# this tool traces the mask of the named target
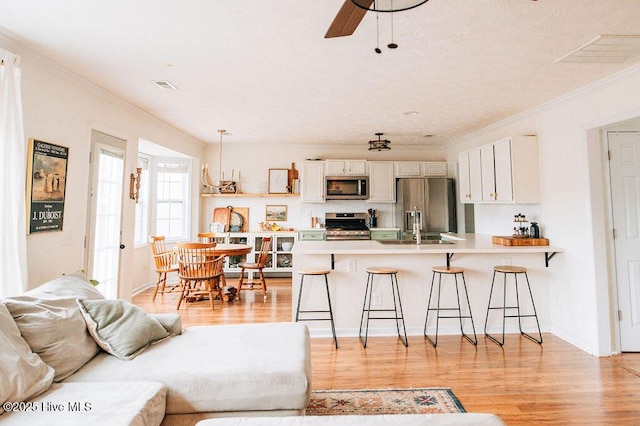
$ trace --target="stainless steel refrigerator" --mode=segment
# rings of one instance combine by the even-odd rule
[[[418,212],[418,219],[421,231],[421,237],[433,239],[438,238],[441,232],[457,232],[455,181],[449,178],[399,178],[397,184],[396,225],[402,227],[403,239],[413,239],[414,207]]]

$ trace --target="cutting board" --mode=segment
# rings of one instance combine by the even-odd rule
[[[531,238],[525,237],[503,236],[492,236],[492,243],[497,244],[511,246],[549,246],[549,240],[545,238]]]
[[[224,225],[224,232],[227,232],[229,228],[230,218],[230,209],[226,207],[221,208],[215,208],[213,214],[213,222],[217,222]]]

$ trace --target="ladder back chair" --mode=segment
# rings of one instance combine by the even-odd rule
[[[177,248],[178,257],[179,277],[182,282],[182,290],[176,309],[179,309],[183,300],[192,301],[196,300],[200,297],[208,295],[212,309],[214,309],[214,300],[216,293],[222,302],[222,282],[224,256],[215,256],[215,250],[216,243],[178,243]]]
[[[180,285],[181,285],[180,281],[167,287],[167,274],[170,273],[178,272],[178,268],[175,251],[167,250],[165,244],[165,236],[150,236],[150,245],[155,264],[155,268],[158,275],[152,299],[154,302],[158,293],[164,294],[176,291],[181,289]]]
[[[249,282],[249,288],[245,288],[245,290],[249,290],[262,289],[264,299],[267,300],[267,286],[263,271],[266,266],[271,246],[271,237],[263,237],[261,247],[256,262],[242,262],[237,266],[241,267],[238,286],[238,296],[239,298],[243,287],[245,271],[250,272],[256,270],[258,271],[260,279],[259,283],[256,285],[253,281]]]

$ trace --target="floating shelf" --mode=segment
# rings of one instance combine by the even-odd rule
[[[288,194],[272,193],[233,193],[225,194],[205,193],[201,193],[199,197],[225,197],[229,198],[254,197],[299,197],[301,194],[292,194],[286,193]]]

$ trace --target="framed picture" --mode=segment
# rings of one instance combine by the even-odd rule
[[[278,169],[274,168],[269,170],[268,185],[268,192],[276,194],[285,194],[289,192],[288,183],[288,169]]]
[[[69,152],[69,148],[30,138],[27,171],[27,202],[28,226],[27,233],[50,231],[62,231],[67,173],[67,167]]]
[[[287,205],[266,205],[266,209],[265,220],[268,221],[287,221]]]

